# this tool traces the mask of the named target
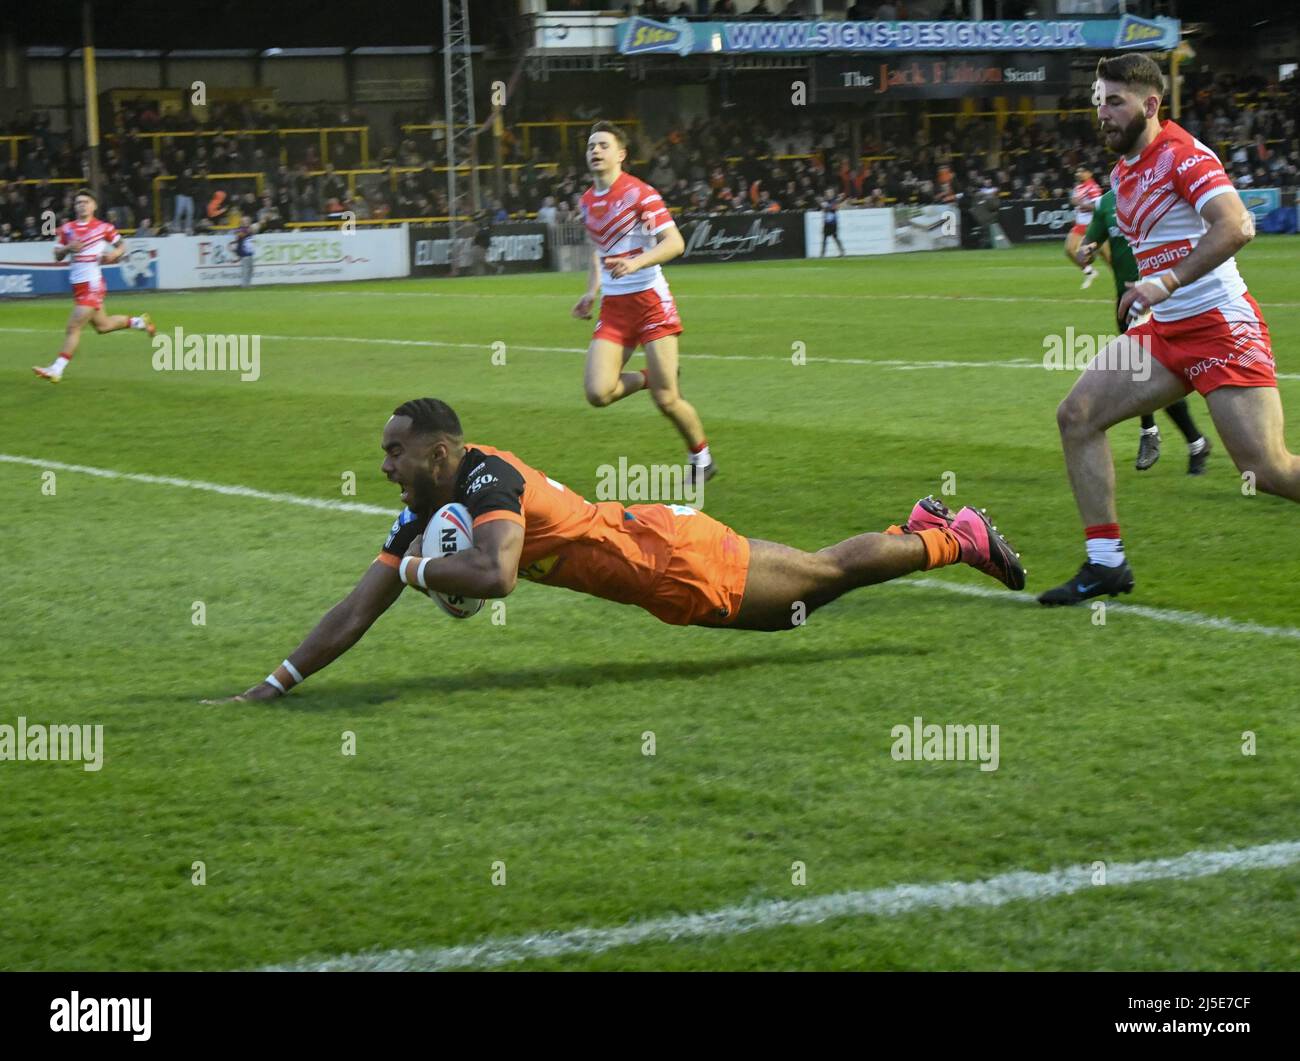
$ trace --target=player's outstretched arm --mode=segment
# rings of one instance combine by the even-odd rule
[[[265,679],[236,696],[203,702],[209,704],[273,699],[283,695],[290,688],[326,666],[354,645],[400,595],[403,585],[393,567],[378,561],[372,563],[351,593],[327,613],[292,654]]]
[[[510,520],[494,519],[475,527],[473,547],[444,557],[422,555],[423,536],[414,539],[398,567],[398,574],[403,583],[422,589],[475,598],[501,598],[509,595],[516,586],[524,536],[523,526]]]

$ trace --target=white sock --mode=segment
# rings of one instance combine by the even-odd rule
[[[129,325],[131,329],[144,330],[144,323],[141,317],[135,316],[129,317]]]
[[[1091,538],[1086,540],[1087,557],[1090,563],[1108,567],[1119,567],[1125,560],[1122,539],[1118,538]]]
[[[1096,275],[1096,269],[1091,265],[1089,265],[1084,268],[1084,274],[1088,276],[1092,276]]]
[[[71,359],[61,354],[56,357],[54,362],[48,369],[57,375],[61,375]]]
[[[1207,446],[1207,440],[1202,436],[1188,445],[1190,455],[1196,455],[1204,451]]]
[[[1159,435],[1159,429],[1157,425],[1153,425],[1152,427],[1140,429],[1143,435]]]
[[[700,451],[691,453],[689,456],[689,464],[701,467],[706,467],[711,461],[709,446],[705,445]]]

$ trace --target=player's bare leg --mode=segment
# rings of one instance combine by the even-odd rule
[[[1300,502],[1300,457],[1287,450],[1284,432],[1284,415],[1278,389],[1270,387],[1240,387],[1224,386],[1211,391],[1206,398],[1212,418],[1224,444],[1239,471],[1252,474],[1257,490]]]
[[[1145,359],[1151,375],[1145,380],[1137,379],[1131,353],[1117,351],[1134,349],[1127,337],[1118,337],[1096,356],[1058,407],[1057,417],[1069,478],[1084,526],[1116,523],[1114,464],[1106,431],[1116,423],[1164,408],[1186,394],[1182,381],[1152,357]]]
[[[811,612],[854,589],[959,562],[968,563],[1013,589],[1023,589],[1025,574],[1013,549],[980,512],[966,507],[954,517],[942,505],[924,513],[923,529],[913,530],[914,522],[908,521],[909,534],[892,527],[893,533],[865,533],[812,553],[776,543],[750,538],[751,552],[743,601],[735,619],[728,626],[738,629],[774,631],[797,627]],[[920,501],[914,514],[923,509]]]
[[[700,469],[706,481],[717,471],[712,460],[701,420],[694,407],[681,396],[679,389],[679,359],[676,335],[668,335],[645,344],[649,385],[652,398],[660,411],[672,422],[687,445],[691,468]]]
[[[54,361],[48,366],[33,366],[33,370],[36,375],[51,382],[58,382],[62,377],[63,371],[72,358],[79,345],[82,329],[97,311],[88,306],[76,305],[73,309],[68,319],[65,331],[65,339]]]
[[[1124,557],[1116,507],[1114,462],[1106,431],[1116,423],[1163,408],[1186,394],[1181,380],[1148,354],[1140,363],[1136,360],[1141,350],[1130,336],[1119,336],[1095,357],[1057,409],[1057,417],[1068,475],[1085,531],[1089,557],[1076,578],[1038,596],[1043,604],[1072,604],[1101,593],[1131,592],[1133,580]]]
[[[1083,241],[1083,235],[1075,232],[1069,232],[1066,237],[1064,247],[1065,256],[1078,268],[1084,268],[1077,263],[1076,254]]]
[[[126,315],[108,315],[104,313],[103,308],[95,309],[90,319],[92,325],[97,333],[102,334],[131,327],[131,318]]]
[[[1066,256],[1074,266],[1083,272],[1084,278],[1082,288],[1087,289],[1095,280],[1099,274],[1092,263],[1081,264],[1078,260],[1076,255],[1084,240],[1084,234],[1071,231],[1066,237],[1064,250]],[[1107,262],[1109,260],[1107,251]]]
[[[646,378],[642,373],[622,371],[635,350],[605,339],[592,339],[588,350],[584,382],[587,401],[594,406],[603,407],[646,388]]]

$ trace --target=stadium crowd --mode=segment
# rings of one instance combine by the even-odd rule
[[[629,168],[660,189],[672,209],[690,212],[767,211],[816,208],[829,194],[860,204],[955,202],[977,192],[1018,199],[1059,199],[1068,196],[1077,166],[1090,169],[1104,185],[1112,163],[1096,138],[1087,98],[1060,99],[1061,115],[1032,120],[1011,112],[1000,130],[994,118],[934,121],[930,134],[908,134],[903,119],[860,120],[860,154],[855,157],[847,118],[805,116],[784,126],[734,109],[681,126],[654,140],[634,135]],[[409,136],[364,160],[357,133],[331,135],[328,159],[320,158],[316,137],[282,137],[279,128],[364,126],[364,113],[321,108],[270,113],[232,105],[213,113],[208,129],[240,128],[245,134],[157,139],[148,133],[200,131],[197,121],[142,106],[120,112],[101,152],[103,215],[125,230],[192,233],[254,221],[267,230],[291,222],[319,222],[350,210],[358,220],[442,216],[449,214],[439,141]],[[1189,74],[1185,83],[1182,125],[1218,150],[1239,188],[1300,186],[1300,80],[1270,87],[1261,79]],[[27,115],[8,131],[29,135],[14,163],[0,151],[0,241],[40,238],[43,211],[68,216],[75,184],[49,184],[51,177],[86,179],[85,154],[51,133],[43,115]],[[573,219],[587,180],[579,136],[565,158],[534,148],[526,158],[517,137],[508,131],[503,147],[509,172],[500,196],[486,174],[484,212],[493,221],[532,216],[557,223]],[[154,216],[154,178],[164,176],[163,217]],[[364,167],[372,171],[349,178],[339,171]]]

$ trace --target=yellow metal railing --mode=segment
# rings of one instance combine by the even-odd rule
[[[595,120],[565,120],[563,121],[533,121],[513,123],[507,128],[520,131],[521,148],[525,156],[531,153],[533,130],[558,129],[560,134],[560,148],[563,153],[568,154],[570,130],[575,129],[589,130]],[[435,129],[446,129],[446,122],[434,122],[418,124],[405,124],[400,127],[403,133],[412,132],[431,132]],[[630,118],[613,122],[621,128],[630,131],[639,131],[641,124],[639,119]],[[467,128],[467,125],[461,124],[456,128]]]
[[[235,173],[208,174],[204,177],[208,182],[238,179],[253,179],[256,183],[256,191],[259,201],[264,192],[265,174],[258,172],[239,172]],[[164,220],[162,212],[161,193],[162,183],[175,181],[176,177],[172,175],[157,175],[152,180],[153,216],[155,221],[161,224]],[[204,215],[205,204],[195,202],[195,220]]]
[[[148,131],[129,134],[132,139],[147,139],[151,141],[154,151],[158,151],[160,141],[182,138],[247,137],[302,135],[316,135],[319,139],[320,158],[328,162],[328,138],[330,134],[359,134],[361,143],[361,157],[369,161],[369,126],[339,126],[334,127],[292,127],[272,129],[181,130],[177,131]],[[281,143],[280,161],[287,164],[287,147]],[[121,134],[107,134],[104,139],[114,141],[122,138]]]

